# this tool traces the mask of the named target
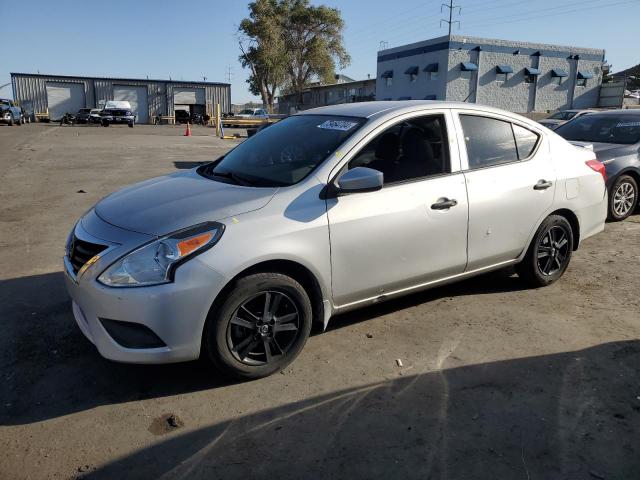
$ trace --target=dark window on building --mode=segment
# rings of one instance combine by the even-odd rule
[[[515,124],[512,124],[513,132],[516,142],[519,160],[527,159],[533,152],[539,140],[539,135],[525,128]]]
[[[450,172],[447,136],[444,115],[431,115],[401,122],[387,129],[370,141],[349,163],[349,169],[361,166],[375,169],[383,173],[385,184],[406,181]]]
[[[582,87],[586,87],[587,85],[587,79],[585,78],[578,78],[577,81],[577,86]]]
[[[536,77],[536,75],[529,74],[525,74],[524,77],[524,79],[525,83],[530,84],[535,83]]]
[[[472,115],[459,115],[463,130],[469,165],[469,169],[474,169],[518,161],[518,153],[511,124],[507,122],[491,118]]]

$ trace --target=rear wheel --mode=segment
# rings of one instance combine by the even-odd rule
[[[638,202],[638,188],[637,183],[634,178],[628,175],[621,175],[614,183],[610,190],[609,201],[609,219],[613,221],[620,221],[625,219],[632,214],[636,207]]]
[[[550,285],[562,276],[569,264],[573,249],[574,237],[572,228],[566,218],[558,215],[551,215],[544,220],[538,229],[523,260],[516,267],[519,277],[535,288]]]
[[[279,273],[261,273],[247,276],[238,280],[222,305],[211,312],[203,333],[203,353],[222,373],[239,378],[250,379],[265,377],[284,368],[294,360],[303,348],[310,333],[312,321],[312,309],[310,300],[304,288],[294,279]]]

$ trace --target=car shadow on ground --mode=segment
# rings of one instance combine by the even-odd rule
[[[106,465],[91,473],[87,478],[218,478],[222,479],[267,478],[290,479],[315,478],[528,479],[594,478],[635,479],[640,469],[640,447],[636,439],[640,426],[640,401],[638,386],[640,379],[640,341],[627,341],[600,345],[585,350],[444,369],[343,390],[184,433],[175,430],[158,443]]]
[[[0,342],[0,377],[4,385],[0,392],[0,425],[26,424],[58,417],[102,405],[123,403],[142,399],[164,397],[226,386],[235,383],[212,372],[210,368],[200,362],[165,365],[133,365],[114,363],[101,358],[93,346],[79,331],[71,314],[70,301],[65,289],[62,272],[52,273],[0,281],[0,314],[4,335]],[[495,272],[474,279],[397,299],[338,316],[330,322],[330,329],[335,330],[379,316],[444,297],[485,294],[523,289],[522,283],[508,272]]]
[[[505,268],[462,281],[418,292],[372,305],[332,317],[328,326],[327,331],[338,329],[411,307],[447,297],[455,297],[467,295],[477,295],[512,292],[524,290],[530,288],[516,276],[514,268]],[[317,329],[314,333],[320,333]]]

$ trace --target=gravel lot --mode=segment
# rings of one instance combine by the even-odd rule
[[[127,184],[215,158],[236,142],[215,139],[210,128],[194,127],[194,137],[184,138],[182,127],[63,127],[41,124],[0,128],[0,449],[0,479],[71,478],[258,478],[607,479],[638,479],[640,461],[640,215],[607,227],[605,232],[583,243],[564,278],[551,287],[527,291],[511,272],[499,272],[334,318],[327,332],[314,334],[299,359],[283,373],[250,383],[230,383],[197,362],[170,366],[131,366],[104,361],[76,327],[62,281],[61,260],[66,235],[78,217],[102,196]]]

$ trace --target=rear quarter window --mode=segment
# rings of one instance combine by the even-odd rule
[[[532,131],[518,125],[512,124],[515,139],[518,152],[518,156],[520,160],[526,159],[532,155],[540,139],[540,136]]]

